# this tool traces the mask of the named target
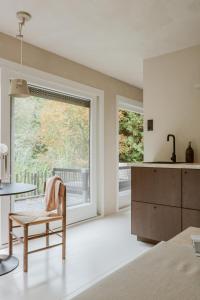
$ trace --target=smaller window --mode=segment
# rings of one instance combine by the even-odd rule
[[[138,162],[143,161],[144,148],[143,143],[143,115],[130,111],[123,110],[119,110],[119,162],[123,163],[132,162]]]

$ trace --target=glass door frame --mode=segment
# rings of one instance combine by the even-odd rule
[[[104,180],[103,182],[104,166],[103,162],[104,154],[104,115],[104,95],[103,91],[81,84],[53,75],[27,67],[21,66],[17,64],[0,59],[0,81],[1,85],[0,93],[1,113],[0,132],[1,136],[0,140],[8,145],[10,150],[11,123],[9,91],[10,85],[10,79],[19,78],[24,78],[31,84],[61,92],[91,99],[90,138],[90,189],[91,201],[76,207],[69,207],[67,212],[68,224],[74,223],[94,217],[98,214],[103,215],[104,211],[103,197],[104,193]],[[7,241],[7,230],[1,230],[7,228],[7,216],[10,209],[9,199],[6,199],[0,202],[0,245]],[[11,161],[9,161],[8,167],[11,168]]]
[[[90,181],[89,190],[89,195],[90,193],[89,201],[76,205],[71,206],[67,206],[68,224],[69,224],[93,217],[97,216],[97,210],[96,201],[93,201],[96,197],[94,193],[94,185],[97,183],[93,181],[94,175],[94,170],[93,163],[96,158],[92,152],[96,153],[96,143],[93,143],[96,129],[96,121],[95,123],[96,118],[94,117],[96,114],[96,102],[92,99],[87,99],[84,101],[90,102],[89,109],[89,152],[88,161],[89,159],[89,183]],[[13,181],[13,174],[14,152],[15,152],[14,148],[14,144],[12,138],[14,135],[15,126],[13,122],[13,118],[12,113],[13,114],[15,110],[14,106],[15,100],[11,98],[10,101],[10,108],[11,132],[10,130],[11,138],[10,137],[11,152],[10,158],[11,164],[11,177]],[[14,208],[14,199],[12,199],[12,208]],[[48,99],[43,98],[44,101],[48,101]],[[49,100],[51,101],[60,101],[55,99],[56,100]],[[40,87],[34,87],[42,89],[41,85]],[[59,93],[61,91],[54,91]],[[16,100],[20,102],[20,99]],[[27,98],[25,101],[29,101]]]

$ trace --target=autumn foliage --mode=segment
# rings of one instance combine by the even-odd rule
[[[76,168],[89,167],[89,116],[90,112],[88,107],[79,106],[59,101],[55,101],[34,97],[33,96],[28,99],[17,99],[13,100],[12,111],[12,128],[13,133],[12,142],[14,143],[12,146],[12,151],[14,162],[14,169],[16,174],[28,170],[32,172],[46,171],[51,172],[53,168],[57,167],[66,168]]]

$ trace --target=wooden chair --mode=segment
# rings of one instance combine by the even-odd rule
[[[24,245],[23,266],[24,272],[28,272],[28,255],[33,253],[52,248],[58,246],[62,245],[62,259],[65,259],[66,249],[66,188],[64,185],[64,198],[61,202],[61,213],[44,211],[26,212],[25,211],[14,213],[9,213],[9,255],[12,255],[13,251],[13,238],[23,243]],[[43,238],[41,237],[46,237],[46,247],[40,248],[35,250],[29,251],[28,242],[29,240],[33,240],[39,238]],[[29,235],[29,227],[32,226],[40,224],[46,224],[46,229],[44,233]],[[59,235],[62,239],[62,242],[52,245],[49,244],[49,236],[53,235],[55,234]],[[62,225],[60,230],[53,230],[49,228],[49,223],[61,220]],[[19,228],[19,226],[23,228],[24,233],[23,237],[18,237],[13,231],[14,228]],[[13,225],[13,221],[16,225]]]

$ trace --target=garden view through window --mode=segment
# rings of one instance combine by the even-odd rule
[[[143,161],[143,151],[144,153],[143,144],[143,115],[138,113],[136,113],[131,111],[119,110],[119,161],[122,162],[126,163],[131,162],[138,162]]]
[[[143,144],[143,115],[132,111],[124,110],[119,110],[118,114],[119,122],[119,171],[118,175],[119,185],[119,207],[122,208],[131,204],[131,169],[128,163],[139,162],[143,161],[143,151],[144,153]]]
[[[14,210],[29,209],[40,209],[44,207],[44,202],[43,198],[44,190],[44,183],[48,177],[55,175],[59,175],[63,180],[67,187],[68,194],[67,203],[68,206],[76,206],[90,201],[90,186],[89,182],[90,155],[90,101],[80,101],[72,97],[61,96],[49,92],[43,95],[42,90],[33,90],[33,95],[28,98],[12,98],[12,108],[11,112],[12,120],[12,135],[11,139],[12,145],[12,180],[18,182],[25,182],[37,185],[37,191],[25,196],[20,195],[15,198]]]

